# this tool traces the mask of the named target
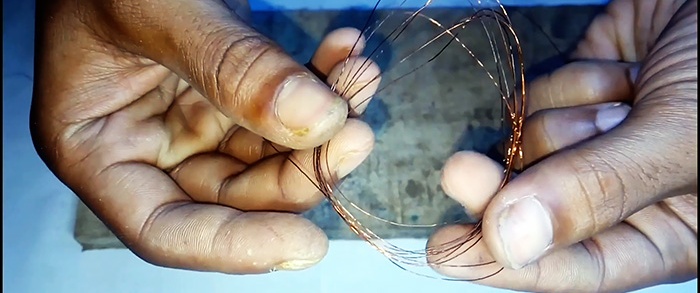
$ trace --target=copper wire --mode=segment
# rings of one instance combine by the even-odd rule
[[[405,56],[398,57],[401,63],[434,44],[440,38],[448,37],[449,41],[422,64],[386,83],[374,94],[381,92],[399,80],[413,73],[434,60],[449,46],[455,44],[461,47],[483,71],[499,92],[503,111],[503,127],[509,128],[510,132],[504,156],[504,178],[500,185],[500,189],[507,184],[516,168],[515,164],[522,158],[522,130],[525,117],[526,90],[524,58],[519,38],[514,29],[510,18],[503,5],[494,0],[491,6],[477,9],[466,17],[454,23],[445,25],[423,13],[435,1],[429,0],[415,10],[410,12],[394,10],[388,11],[388,15],[377,22],[375,29],[370,29],[370,20],[378,10],[380,0],[375,4],[362,31],[364,36],[368,39],[372,38],[380,27],[386,25],[388,19],[397,15],[404,15],[405,19],[386,36],[369,54],[358,70],[342,81],[343,71],[349,69],[350,55],[344,60],[342,69],[336,80],[330,84],[330,88],[342,96],[347,96],[352,87],[369,67],[371,59],[382,54],[381,45],[395,41],[415,19],[423,19],[441,30],[439,34]],[[447,223],[417,225],[401,223],[373,215],[348,198],[339,188],[339,181],[329,170],[327,149],[316,147],[313,154],[313,174],[308,174],[290,157],[291,161],[319,190],[327,199],[336,212],[354,233],[395,264],[403,269],[412,266],[440,265],[466,268],[492,265],[495,261],[472,264],[446,264],[459,255],[458,251],[468,251],[481,240],[481,221],[477,222],[472,230],[454,240],[420,250],[406,250],[387,241],[377,235],[354,215],[353,211],[387,224],[403,227],[436,227]],[[459,38],[460,32],[468,26],[481,24],[489,40],[493,61],[497,66],[498,74],[492,74],[466,43]],[[501,272],[504,268],[498,267],[493,273],[467,281],[479,280],[490,277]],[[381,73],[355,91],[355,95],[380,77]],[[494,21],[498,28],[493,31],[486,26],[485,20]],[[427,261],[429,256],[441,256],[432,262]],[[356,104],[358,106],[368,102],[368,98]],[[350,52],[354,51],[360,39],[358,39]]]

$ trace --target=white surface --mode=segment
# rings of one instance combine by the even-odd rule
[[[329,255],[320,265],[306,271],[290,273],[278,273],[260,276],[229,276],[220,274],[192,272],[160,268],[145,263],[127,250],[115,250],[83,252],[72,236],[76,198],[46,168],[34,152],[28,130],[28,113],[31,96],[33,17],[31,1],[3,1],[3,174],[3,292],[103,292],[107,293],[146,292],[423,292],[504,292],[467,283],[446,282],[418,277],[398,269],[360,241],[332,241]],[[683,284],[652,288],[643,292],[697,292],[697,280]],[[422,241],[408,241],[404,244],[422,246]]]

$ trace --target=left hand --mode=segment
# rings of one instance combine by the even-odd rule
[[[483,241],[448,264],[474,264],[496,259],[497,263],[484,267],[462,268],[435,266],[439,272],[452,277],[473,279],[493,273],[502,265],[507,269],[478,283],[517,290],[552,292],[628,291],[659,284],[687,281],[697,276],[697,1],[650,1],[616,0],[593,22],[575,54],[580,61],[572,63],[530,84],[528,106],[533,114],[526,122],[523,142],[525,164],[532,165],[500,191],[496,192],[502,175],[500,167],[483,156],[471,153],[458,153],[444,166],[443,189],[473,214],[483,217]],[[443,243],[465,233],[471,226],[451,226],[438,231],[430,240],[431,245]]]

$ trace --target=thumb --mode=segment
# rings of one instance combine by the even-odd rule
[[[500,191],[489,205],[484,215],[484,238],[499,262],[516,269],[531,263],[552,250],[565,247],[595,235],[625,219],[641,209],[662,199],[687,191],[687,184],[695,179],[690,167],[677,165],[680,160],[697,160],[683,151],[691,149],[691,139],[684,141],[677,127],[666,125],[664,131],[658,131],[659,127],[640,118],[640,113],[633,108],[627,120],[607,133],[545,159],[523,172]]]
[[[632,108],[628,117],[620,125],[593,139],[563,150],[530,167],[514,179],[497,194],[484,213],[483,235],[494,256],[499,262],[512,268],[520,268],[555,250],[587,239],[620,222],[643,208],[668,197],[692,192],[697,179],[696,162],[697,143],[696,128],[689,126],[693,117],[679,113],[677,109],[690,109],[688,103],[644,103]]]
[[[99,1],[97,9],[118,25],[110,25],[107,36],[129,50],[158,62],[174,71],[200,92],[234,122],[271,141],[291,148],[302,149],[318,146],[331,138],[344,124],[348,111],[347,103],[334,93],[329,88],[272,42],[248,26],[222,2],[213,0],[172,2],[163,0],[149,1],[128,0],[124,1]]]
[[[626,119],[607,133],[546,158],[521,174],[501,190],[489,205],[484,215],[483,235],[494,256],[500,262],[513,268],[520,268],[538,259],[545,254],[588,238],[620,222],[639,210],[668,197],[697,191],[697,38],[691,33],[697,25],[696,2],[688,2],[666,29],[667,35],[662,35],[660,41],[644,63],[637,78],[635,103]]]

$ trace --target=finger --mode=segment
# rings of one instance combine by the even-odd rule
[[[279,153],[291,151],[290,149],[266,140],[258,135],[242,127],[236,127],[231,129],[218,148],[219,152],[229,155],[247,164],[252,164],[260,160]]]
[[[676,218],[661,207],[651,206],[629,218],[626,222],[613,227],[592,238],[555,252],[519,270],[505,269],[494,275],[476,282],[484,285],[520,291],[539,292],[627,292],[656,284],[682,282],[696,277],[696,258],[697,252],[695,234]],[[472,280],[488,276],[500,270],[501,266],[497,263],[479,266],[466,266],[488,262],[493,259],[486,242],[482,241],[472,245],[463,245],[457,250],[444,252],[452,254],[449,261],[437,264],[431,260],[445,259],[443,254],[432,255],[429,259],[434,269],[447,277]],[[435,246],[448,242],[471,231],[474,227],[470,225],[455,225],[442,228],[430,238],[428,245]]]
[[[365,40],[360,31],[353,28],[343,28],[331,32],[324,40],[312,59],[311,64],[325,79],[328,85],[336,92],[349,102],[350,116],[357,116],[364,112],[372,96],[377,90],[381,81],[381,71],[378,65],[370,59],[358,56],[365,47]]]
[[[329,77],[329,81],[336,80],[338,84],[337,91],[343,95],[349,101],[352,114],[358,115],[364,112],[367,107],[369,100],[376,91],[381,80],[379,67],[370,60],[363,58],[349,58],[347,64],[342,62],[334,68]],[[225,137],[223,142],[220,146],[219,150],[247,163],[251,163],[273,154],[287,151],[290,149],[268,141],[248,130],[243,128],[235,128]],[[344,78],[357,80],[351,83],[353,84],[343,82]]]
[[[444,192],[459,203],[463,205],[469,215],[479,219],[491,199],[495,194],[500,186],[504,178],[504,171],[502,166],[485,155],[473,152],[463,151],[452,155],[446,162],[442,170],[441,185]]]
[[[697,141],[696,126],[697,112],[692,110],[697,100],[692,98],[697,86],[692,77],[693,69],[677,58],[693,59],[696,47],[689,34],[697,20],[696,2],[691,1],[667,28],[663,43],[657,46],[640,75],[635,106],[625,120],[611,131],[548,158],[523,172],[500,191],[484,213],[483,236],[495,258],[509,267],[516,268],[521,267],[547,254],[602,232],[643,208],[666,198],[697,191]],[[654,83],[648,81],[650,76],[657,78]],[[677,56],[670,62],[667,56]]]
[[[360,31],[354,28],[341,28],[333,31],[325,36],[312,58],[310,63],[318,72],[322,74],[325,79],[334,67],[345,60],[346,58],[359,55],[365,49],[365,40]]]
[[[669,156],[679,156],[672,149],[692,149],[693,140],[682,138],[684,127],[677,125],[683,121],[672,117],[663,118],[656,116],[668,111],[656,107],[657,114],[635,114],[635,110],[618,126],[606,133],[549,157],[526,170],[508,184],[496,195],[484,214],[484,236],[495,257],[502,263],[511,268],[519,268],[550,252],[590,237],[614,225],[640,209],[666,197],[688,192],[687,182],[695,182],[692,169],[679,168]],[[660,125],[648,120],[664,121],[664,130],[659,132]]]
[[[523,148],[523,165],[527,166],[548,156],[555,152],[569,147],[575,144],[611,130],[624,120],[632,107],[621,103],[604,103],[592,105],[542,110],[529,117],[524,124],[522,142]]]
[[[273,156],[243,170],[242,162],[222,154],[212,154],[197,156],[187,160],[170,174],[176,181],[195,201],[221,204],[243,210],[289,211],[302,212],[318,204],[323,198],[318,189],[314,169],[313,149],[293,152],[288,160],[286,155]],[[362,162],[369,154],[373,146],[374,138],[370,127],[361,121],[351,119],[331,141],[322,147],[321,163],[326,180],[336,180],[345,176]]]
[[[166,1],[149,2],[146,6],[141,1],[113,2],[99,2],[99,11],[107,16],[116,25],[104,29],[108,32],[104,37],[119,43],[133,52],[152,59],[173,70],[204,95],[213,104],[236,123],[274,142],[296,149],[304,149],[317,146],[330,139],[343,125],[347,116],[347,103],[269,40],[244,24],[240,18],[228,10],[221,1],[187,1],[175,6]],[[112,27],[120,27],[117,32]]]
[[[529,116],[544,110],[616,102],[624,102],[631,103],[633,99],[633,87],[639,68],[639,64],[631,64],[597,60],[595,61],[581,61],[571,63],[549,74],[536,79],[528,85],[527,95],[525,99],[527,114]],[[525,127],[532,124],[532,118],[527,117]],[[529,145],[524,145],[524,150],[531,149]],[[503,147],[498,150],[503,155]],[[520,167],[523,162],[517,162]]]
[[[365,43],[360,31],[353,28],[341,28],[334,31],[327,35],[324,39],[311,60],[311,65],[315,71],[326,78],[331,72],[334,66],[337,68],[343,67],[348,56],[354,56],[360,54],[364,47]],[[252,163],[265,157],[281,152],[285,152],[290,149],[268,141],[254,133],[244,128],[237,128],[229,132],[220,147],[219,150],[247,163]],[[375,64],[371,62],[366,74],[378,75],[379,71]],[[362,97],[371,96],[371,93],[365,94],[363,93],[376,91],[376,87],[362,88]],[[343,98],[348,99],[353,97],[354,91],[350,94],[343,96]],[[342,92],[343,88],[336,91]],[[352,100],[350,107],[353,108]]]
[[[223,206],[193,203],[187,195],[163,172],[151,166],[138,163],[122,163],[112,165],[82,183],[80,192],[88,203],[93,210],[115,233],[126,245],[142,258],[156,265],[204,271],[214,271],[239,274],[268,272],[275,269],[301,269],[317,263],[326,253],[328,242],[323,232],[307,220],[295,215],[280,213],[245,213]]]
[[[227,133],[219,147],[219,151],[223,152],[240,160],[249,164],[257,161],[263,158],[282,152],[288,152],[290,149],[281,145],[268,141],[256,134],[244,128],[234,127]],[[358,64],[353,68],[346,68],[344,63],[338,64],[328,79],[335,79],[335,76],[339,76],[341,71],[345,77],[354,73],[354,69],[365,68],[361,74],[358,74],[360,80],[354,83],[357,85],[348,85],[349,89],[346,91],[343,83],[338,87],[338,91],[344,93],[344,98],[349,99],[352,114],[361,114],[367,107],[369,100],[376,91],[380,81],[380,72],[376,64],[371,61],[364,65],[360,65],[360,59],[350,58],[349,64]]]
[[[377,65],[370,60],[347,57],[349,55],[355,55],[360,53],[364,46],[364,42],[359,31],[351,28],[343,28],[331,32],[324,40],[311,61],[324,77],[332,74],[327,78],[329,83],[333,82],[337,84],[341,73],[348,78],[351,74],[356,81],[351,85],[342,84],[333,87],[350,103],[351,112],[360,114],[366,107],[367,101],[377,89],[380,81],[380,71]],[[271,155],[286,151],[290,149],[268,141],[254,133],[244,128],[237,128],[229,132],[220,146],[219,150],[247,163],[251,163]],[[335,65],[335,68],[328,67]]]
[[[633,98],[634,86],[638,65],[629,63],[621,63],[610,61],[581,61],[568,64],[548,75],[543,76],[530,83],[526,101],[528,115],[544,109],[589,105],[610,102],[631,102]]]
[[[352,57],[334,67],[330,73],[327,80],[328,84],[343,97],[348,100],[351,116],[359,116],[365,111],[371,98],[376,92],[379,87],[381,80],[381,71],[378,65],[368,58],[362,57]]]
[[[583,39],[572,54],[572,58],[583,59],[591,59],[620,60],[628,62],[638,62],[645,59],[651,48],[651,44],[655,44],[661,34],[666,28],[671,18],[686,1],[651,1],[617,0],[611,2],[606,8],[606,12],[597,16],[589,26]]]
[[[597,135],[606,132],[615,127],[625,119],[631,108],[626,105],[618,103],[606,103],[590,106],[585,106],[545,110],[541,111],[530,117],[524,127],[523,144],[523,159],[526,165],[558,151]],[[489,203],[498,190],[504,178],[504,168],[499,164],[483,154],[472,152],[458,152],[449,158],[443,167],[441,185],[445,193],[453,199],[462,204],[470,215],[480,218]]]

